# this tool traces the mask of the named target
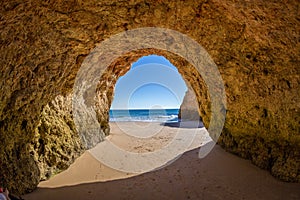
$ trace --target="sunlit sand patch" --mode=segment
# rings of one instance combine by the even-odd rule
[[[83,155],[78,158],[67,170],[47,180],[40,183],[38,187],[51,188],[74,185],[85,183],[98,182],[103,182],[111,180],[122,179],[138,175],[141,173],[131,173],[117,170],[104,164],[95,158],[95,155],[92,155],[90,151],[86,151]],[[179,141],[175,144],[180,144],[181,140],[185,140],[185,137],[191,137],[187,134],[181,138],[175,138],[177,133],[180,128],[178,128],[163,126],[159,123],[155,123],[156,126],[160,126],[162,129],[150,138],[139,138],[133,137],[123,132],[117,124],[118,123],[110,123],[111,129],[111,133],[104,142],[98,144],[94,149],[97,154],[108,155],[111,153],[104,147],[109,143],[111,143],[122,150],[138,154],[149,153],[158,151],[163,148],[167,147],[174,139]],[[197,131],[191,139],[191,141],[185,151],[191,150],[197,148],[211,140],[205,128],[199,128],[195,129],[191,129],[188,131]],[[152,158],[146,162],[153,164],[158,168],[165,165],[169,160],[162,162],[162,158],[156,157],[150,157]],[[132,122],[121,122],[126,126],[133,126]],[[179,154],[172,155],[173,159],[181,155]],[[137,163],[129,163],[134,167]],[[141,126],[143,122],[139,122]]]

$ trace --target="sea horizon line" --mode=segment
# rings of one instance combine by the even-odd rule
[[[178,110],[181,108],[114,108],[112,109],[108,109],[111,110],[165,110],[178,109]]]

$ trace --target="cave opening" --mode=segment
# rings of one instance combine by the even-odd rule
[[[178,116],[180,107],[183,101],[185,95],[188,89],[187,85],[175,66],[166,58],[163,56],[152,54],[146,56],[140,57],[136,62],[132,63],[130,70],[118,79],[115,86],[113,101],[109,113],[109,121],[112,122],[126,121],[155,122],[162,122],[166,123],[171,122],[178,122],[179,120]]]

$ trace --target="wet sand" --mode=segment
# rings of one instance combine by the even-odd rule
[[[71,165],[69,169],[59,174],[47,181],[41,182],[38,189],[22,197],[27,200],[42,199],[233,199],[300,199],[300,184],[281,182],[270,175],[267,171],[259,169],[248,161],[231,154],[216,145],[205,158],[199,159],[199,148],[210,140],[204,128],[197,129],[188,127],[180,128],[169,126],[163,126],[158,123],[142,123],[124,122],[121,124],[111,123],[111,135],[102,143],[92,150],[86,152]],[[130,152],[139,155],[154,155],[147,158],[148,164],[142,165],[128,159],[117,158],[115,162],[110,163],[110,168],[100,160],[108,158],[102,155],[114,154],[106,149],[108,144],[113,144],[124,152]],[[169,161],[172,157],[170,164],[145,173],[136,173],[120,170],[131,169],[137,170],[145,169],[154,163],[153,168]],[[134,127],[136,132],[132,131],[131,136],[125,133]],[[179,136],[178,130],[185,131],[183,137]],[[159,155],[164,155],[166,159],[161,159]],[[166,147],[165,153],[159,152]],[[184,143],[184,148],[179,148]],[[183,153],[183,156],[175,156]]]

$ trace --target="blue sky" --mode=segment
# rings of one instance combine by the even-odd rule
[[[114,98],[111,109],[155,109],[179,108],[187,89],[186,85],[180,74],[178,73],[177,68],[172,65],[167,59],[162,56],[152,55],[141,57],[137,62],[133,63],[131,69],[123,76],[119,78],[116,84]]]

